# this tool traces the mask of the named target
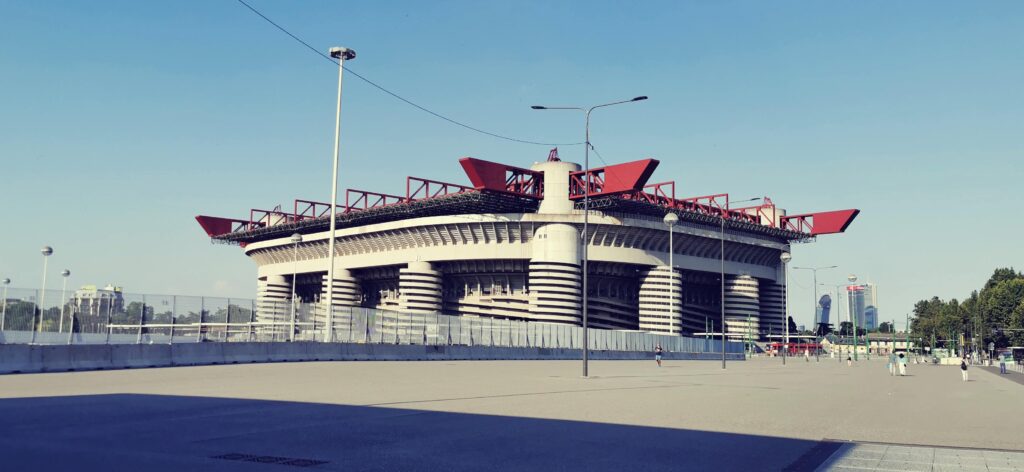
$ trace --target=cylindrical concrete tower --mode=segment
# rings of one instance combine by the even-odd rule
[[[672,269],[667,266],[657,266],[641,273],[639,292],[639,329],[643,331],[677,335],[681,334],[681,305],[682,295],[680,274],[676,272],[673,277]]]
[[[727,275],[725,286],[725,300],[726,332],[735,340],[745,339],[749,336],[756,339],[759,332],[760,306],[759,299],[759,283],[757,279],[748,275]]]
[[[556,223],[550,223],[537,229],[534,237],[533,252],[529,267],[529,304],[531,317],[540,321],[562,322],[580,324],[581,320],[581,285],[579,233],[574,225]]]

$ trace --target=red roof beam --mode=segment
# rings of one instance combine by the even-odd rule
[[[475,190],[506,193],[533,198],[543,198],[543,173],[531,170],[478,159],[466,156],[459,161]]]
[[[783,229],[805,233],[815,236],[825,234],[830,234],[843,233],[860,213],[859,209],[848,209],[846,210],[840,210],[788,216],[781,217],[781,225]]]
[[[247,220],[234,219],[228,218],[201,215],[194,217],[210,238],[235,232],[249,230],[251,222]]]
[[[406,200],[410,202],[435,198],[442,196],[464,193],[475,190],[471,187],[426,179],[411,176],[407,178]]]
[[[326,203],[296,199],[294,203],[294,217],[296,221],[321,218],[329,216],[330,208],[330,204]]]
[[[346,202],[344,211],[345,213],[403,203],[407,201],[406,197],[353,189],[346,189]]]
[[[661,206],[668,208],[672,208],[675,201],[675,185],[674,181],[646,185],[642,191],[623,194],[622,197],[626,199],[646,202]]]
[[[591,197],[618,195],[642,191],[660,161],[653,159],[645,159],[625,163],[570,173],[570,199],[577,200],[589,195]]]
[[[250,224],[252,228],[263,226],[271,226],[279,224],[283,222],[285,223],[294,221],[295,219],[294,215],[277,210],[272,210],[250,209]]]
[[[729,193],[692,197],[676,200],[676,208],[705,214],[718,217],[723,217],[726,213],[728,206]]]
[[[732,211],[737,211],[753,216],[752,220],[756,223],[772,227],[776,227],[776,207],[772,200],[767,196],[762,198],[762,203],[759,205],[730,209]]]

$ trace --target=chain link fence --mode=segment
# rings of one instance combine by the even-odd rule
[[[78,291],[10,289],[0,301],[0,343],[71,344],[150,344],[156,343],[333,341],[346,343],[447,345],[578,349],[582,347],[582,328],[570,325],[473,316],[454,316],[437,313],[417,313],[339,306],[328,316],[326,306],[318,303],[262,302],[251,299],[116,293],[103,291]],[[653,351],[659,343],[667,352],[701,353],[722,352],[721,341],[715,339],[662,335],[643,332],[589,329],[588,343],[591,350],[626,351]],[[727,342],[726,353],[743,353],[743,342]]]

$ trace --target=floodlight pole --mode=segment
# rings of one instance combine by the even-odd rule
[[[46,286],[47,266],[48,258],[53,252],[52,246],[44,246],[41,250],[44,260],[42,278],[42,285],[40,290],[39,305],[39,319],[32,328],[32,333],[30,343],[35,343],[37,332],[42,329],[43,313],[45,302]]]
[[[340,132],[340,119],[344,65],[344,61],[354,59],[356,55],[355,51],[344,47],[332,47],[329,51],[331,57],[338,60],[338,86],[333,160],[330,221],[330,237],[328,246],[329,256],[329,263],[327,277],[327,299],[325,342],[333,342],[333,299],[334,277],[335,270],[334,263],[335,258],[337,183],[338,179]]]
[[[780,259],[784,267],[783,276],[784,274],[784,315],[785,335],[783,345],[783,363],[785,366],[789,347],[789,311],[788,313],[789,301],[788,274],[789,269],[788,264],[792,258],[791,254],[787,252],[782,252],[780,255]]]
[[[299,233],[294,233],[290,239],[294,246],[293,255],[293,277],[291,285],[291,308],[289,341],[293,343],[296,325],[296,296],[297,274],[297,254],[298,246],[302,241],[302,235]],[[276,333],[276,324],[273,331]]]

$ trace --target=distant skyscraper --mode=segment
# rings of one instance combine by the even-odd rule
[[[877,329],[878,325],[878,316],[876,308],[873,306],[865,306],[865,329]]]
[[[877,329],[879,322],[879,307],[877,297],[877,285],[873,283],[869,282],[862,285],[864,288],[864,298],[866,325],[867,329]]]
[[[849,313],[851,314],[851,318],[855,320],[858,329],[871,329],[866,325],[865,300],[865,285],[849,285],[847,288]]]
[[[821,332],[819,334],[827,333],[830,320],[831,296],[825,293],[819,300],[816,308],[815,321],[815,328]]]

